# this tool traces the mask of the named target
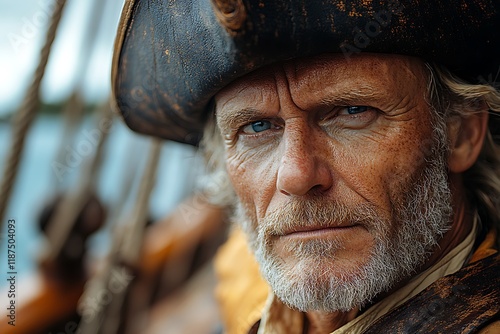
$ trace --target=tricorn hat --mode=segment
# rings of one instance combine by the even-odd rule
[[[194,145],[200,140],[210,101],[219,90],[237,78],[266,65],[293,58],[311,56],[323,53],[342,53],[347,57],[363,52],[398,54],[419,57],[426,61],[446,66],[452,72],[470,83],[488,83],[494,85],[500,81],[500,0],[423,0],[419,1],[401,0],[324,0],[308,1],[220,0],[127,0],[123,10],[116,41],[112,75],[113,92],[117,106],[129,127],[138,132]]]

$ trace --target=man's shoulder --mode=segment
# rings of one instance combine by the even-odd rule
[[[385,315],[372,325],[366,333],[376,333],[385,332],[389,329],[394,329],[389,332],[408,333],[470,333],[477,332],[484,328],[495,325],[495,321],[500,320],[500,254],[494,254],[465,267],[456,273],[443,277],[435,282],[423,291],[392,311]],[[495,330],[500,325],[496,324]]]
[[[500,320],[498,320],[488,325],[479,331],[479,334],[496,334],[500,333]]]

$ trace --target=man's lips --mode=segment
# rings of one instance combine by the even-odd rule
[[[351,225],[327,226],[307,226],[295,227],[286,232],[281,236],[286,237],[306,237],[321,236],[322,234],[339,233],[351,232],[354,229],[360,227],[360,224],[353,224]]]

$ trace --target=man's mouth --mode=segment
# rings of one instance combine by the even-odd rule
[[[358,224],[344,224],[346,225],[330,226],[305,226],[295,227],[284,233],[281,237],[303,238],[307,238],[320,237],[329,235],[338,234],[350,233],[362,226]]]

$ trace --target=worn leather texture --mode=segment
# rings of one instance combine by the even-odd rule
[[[476,333],[489,324],[500,319],[500,255],[496,254],[486,258],[470,265],[452,275],[441,278],[419,294],[405,303],[381,318],[363,334],[395,333],[408,334],[423,333],[427,334],[442,333]]]
[[[223,87],[235,79],[265,65],[289,59],[327,53],[342,53],[349,58],[361,52],[389,53],[415,56],[446,66],[459,76],[473,83],[500,81],[500,0],[425,0],[417,1],[377,0],[257,1],[251,0],[128,0],[124,8],[115,47],[112,81],[116,104],[127,124],[135,131],[185,143],[196,145],[200,138],[210,100]]]

